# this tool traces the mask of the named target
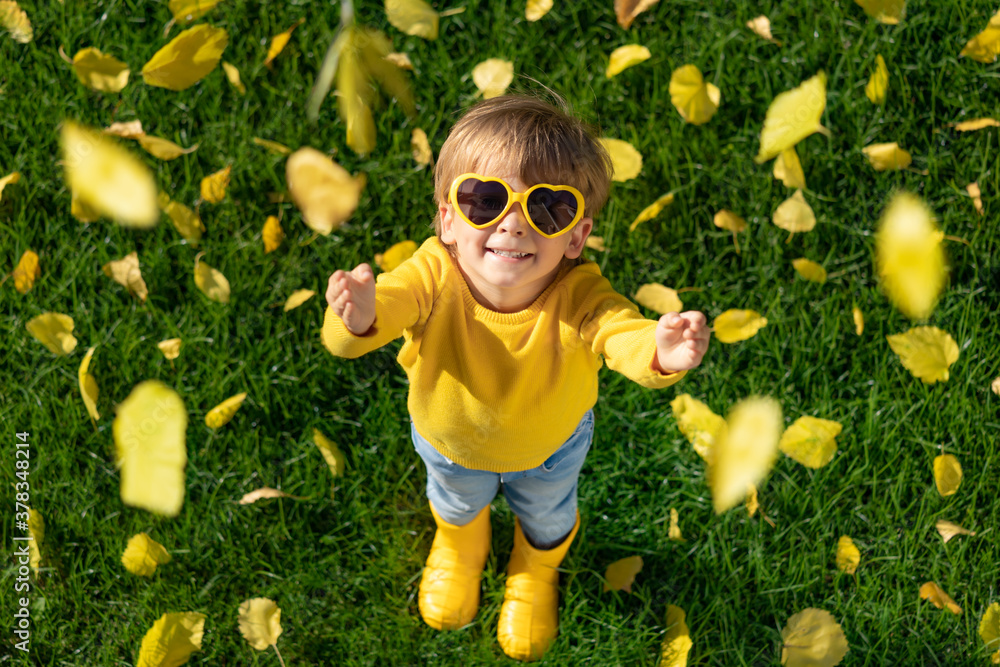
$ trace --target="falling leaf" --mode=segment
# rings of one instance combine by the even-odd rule
[[[421,128],[414,128],[411,135],[411,147],[413,158],[418,164],[426,166],[428,165],[433,167],[433,153],[426,134]]]
[[[612,52],[609,59],[609,63],[606,69],[606,77],[611,78],[628,68],[640,63],[650,58],[651,54],[647,47],[635,44],[618,47]]]
[[[865,89],[865,93],[869,100],[874,104],[883,104],[885,100],[888,84],[889,73],[883,57],[880,54],[876,56],[876,66],[869,79]]]
[[[137,252],[134,251],[122,259],[109,262],[102,267],[104,274],[118,283],[127,288],[130,294],[138,297],[144,303],[148,295],[148,290],[141,274]]]
[[[89,368],[96,346],[89,348],[80,364],[78,371],[78,383],[85,406],[90,416],[95,422],[101,418],[96,406],[96,402],[98,398],[99,392],[95,377],[88,372]]]
[[[145,134],[140,120],[136,120],[125,122],[115,122],[103,130],[104,133],[128,139],[136,139]]]
[[[14,283],[16,291],[21,294],[25,294],[32,289],[36,280],[41,276],[41,270],[39,264],[39,258],[37,254],[30,250],[26,250],[22,255],[18,263],[13,272]]]
[[[27,15],[14,0],[0,0],[0,23],[10,34],[15,41],[24,44],[31,42],[33,38],[33,30],[29,19]]]
[[[27,330],[40,342],[55,354],[60,356],[71,353],[77,345],[77,339],[71,335],[74,328],[74,321],[69,315],[51,312],[47,312],[33,318],[26,324]]]
[[[72,62],[74,70],[80,82],[85,86],[91,89],[104,92],[118,93],[127,85],[130,75],[130,71],[127,64],[109,55],[104,54],[96,48],[90,47],[78,51],[74,56]]]
[[[319,449],[328,465],[333,476],[336,477],[342,476],[345,472],[346,466],[346,458],[337,445],[318,430],[313,428],[313,441]]]
[[[912,160],[911,154],[898,146],[896,142],[887,143],[872,144],[861,149],[871,165],[876,171],[897,170],[905,169],[911,164]]]
[[[610,138],[601,138],[600,141],[611,158],[613,169],[612,181],[622,182],[630,180],[639,175],[642,167],[642,155],[629,143],[622,140]]]
[[[798,142],[816,132],[829,133],[820,123],[826,103],[826,86],[827,78],[825,72],[821,71],[796,88],[779,94],[771,103],[767,111],[760,137],[760,150],[754,161],[760,164],[795,146]]]
[[[976,536],[975,532],[964,528],[955,523],[944,520],[939,520],[936,524],[936,528],[946,544],[948,542],[953,538],[959,535],[967,535]]]
[[[819,264],[806,258],[800,258],[793,260],[793,266],[796,272],[804,279],[822,284],[826,283],[827,275],[826,270]]]
[[[961,483],[963,475],[961,465],[955,456],[948,454],[936,456],[933,463],[933,472],[936,486],[940,495],[944,497],[954,495],[957,491]]]
[[[726,427],[709,451],[709,470],[708,477],[715,511],[717,515],[731,508],[744,499],[749,485],[757,485],[771,469],[777,456],[779,439],[782,431],[782,412],[780,404],[776,400],[766,397],[751,397],[742,400],[731,410],[726,420]]]
[[[229,282],[223,274],[214,268],[203,262],[199,261],[200,255],[195,258],[194,277],[196,285],[209,299],[221,303],[228,303],[230,299],[231,291]]]
[[[514,69],[513,63],[497,58],[491,58],[476,65],[472,72],[472,80],[485,99],[489,99],[503,94],[512,82]]]
[[[178,358],[182,342],[181,338],[171,338],[157,343],[158,348],[167,360],[172,360]]]
[[[797,462],[809,468],[817,469],[826,465],[831,461],[837,449],[835,439],[842,429],[842,425],[835,421],[808,416],[802,416],[789,426],[782,435],[779,446],[782,452]]]
[[[527,0],[525,15],[526,20],[532,22],[540,20],[543,17],[552,9],[553,4],[553,0]]]
[[[36,576],[42,563],[41,546],[44,541],[45,529],[45,524],[43,515],[35,509],[29,508],[27,522],[29,537],[34,538],[28,541],[29,559],[29,567],[35,572]]]
[[[627,30],[638,15],[654,5],[659,0],[615,0],[614,4],[614,8],[618,23],[622,28]]]
[[[852,540],[849,536],[844,535],[839,538],[836,553],[836,565],[839,570],[849,575],[854,575],[860,562],[860,552]]]
[[[992,660],[993,664],[1000,664],[1000,602],[993,602],[986,610],[982,616],[978,631],[981,638],[984,643],[990,651],[997,650],[992,656]]]
[[[240,73],[238,68],[227,62],[223,61],[221,64],[227,79],[234,88],[242,95],[246,95],[246,86],[242,83]]]
[[[412,71],[414,68],[412,62],[407,54],[398,52],[394,52],[385,56],[384,59],[400,68]]]
[[[603,237],[593,235],[589,235],[587,238],[585,243],[586,247],[601,252],[606,251],[605,241]]]
[[[101,216],[91,206],[80,199],[76,191],[71,191],[71,213],[76,219],[82,223],[88,223],[97,221]]]
[[[994,63],[1000,53],[1000,10],[992,16],[984,30],[968,41],[961,52],[959,57],[967,55],[977,61],[984,63]]]
[[[811,231],[815,227],[816,221],[815,214],[805,199],[802,190],[797,190],[794,194],[777,207],[772,217],[772,222],[780,228],[790,232],[789,241],[794,233]]]
[[[857,306],[852,308],[852,315],[855,326],[856,335],[861,336],[864,330],[864,325],[865,325],[863,313]]]
[[[4,188],[8,185],[13,185],[19,182],[20,178],[20,172],[13,172],[7,175],[0,179],[0,200],[2,200],[2,195]]]
[[[200,651],[204,632],[205,615],[197,612],[164,613],[146,633],[142,642],[136,667],[176,667],[186,664],[193,652]]]
[[[661,284],[655,283],[642,285],[637,291],[634,296],[635,301],[641,305],[662,315],[671,312],[681,312],[683,305],[676,291]]]
[[[932,212],[923,200],[912,194],[903,192],[895,195],[889,203],[879,223],[876,235],[876,261],[881,287],[893,304],[910,319],[917,320],[927,319],[933,311],[946,279],[945,259],[942,244],[944,234],[935,227]]]
[[[294,30],[305,21],[304,17],[298,20],[289,28],[285,31],[272,37],[270,45],[263,65],[270,67],[273,61],[283,50],[289,41]]]
[[[687,659],[693,643],[689,635],[689,629],[685,622],[686,615],[683,609],[668,603],[665,621],[667,628],[660,650],[661,655],[659,667],[687,667]]]
[[[753,517],[759,508],[758,491],[756,486],[752,484],[748,486],[745,503],[748,514],[748,516]]]
[[[240,408],[247,396],[247,392],[243,392],[228,398],[221,403],[212,408],[205,416],[205,425],[212,429],[217,430],[229,422]]]
[[[629,230],[631,232],[635,230],[640,224],[654,218],[667,206],[673,203],[675,197],[671,192],[661,196],[654,202],[641,211],[630,225]]]
[[[679,516],[678,511],[674,508],[670,508],[669,513],[669,517],[668,538],[673,541],[684,542],[679,525]]]
[[[287,312],[298,307],[317,294],[314,290],[301,289],[295,291],[289,296],[284,305],[284,312]]]
[[[190,22],[205,15],[217,6],[221,0],[170,0],[168,6],[176,22]]]
[[[833,667],[841,662],[849,649],[846,638],[840,626],[829,612],[814,608],[807,608],[791,617],[781,632],[783,642],[781,663],[787,667]]]
[[[244,601],[239,608],[239,630],[244,639],[254,648],[260,651],[266,650],[270,646],[276,644],[282,632],[280,621],[281,610],[274,601],[267,598],[255,598]]]
[[[197,247],[205,228],[199,216],[190,208],[178,202],[172,201],[166,194],[161,192],[158,197],[158,204],[168,216],[177,230],[193,247]]]
[[[772,37],[770,19],[766,16],[762,15],[754,18],[747,22],[746,25],[751,31],[768,41],[780,46],[782,44]]]
[[[261,499],[290,498],[302,500],[303,498],[299,496],[294,496],[279,490],[268,487],[262,487],[244,495],[238,502],[242,505],[252,504]]]
[[[160,159],[167,161],[175,159],[183,155],[193,152],[198,148],[197,144],[189,148],[185,149],[173,142],[162,138],[144,134],[135,138],[148,153]]]
[[[706,123],[713,117],[717,110],[721,99],[721,92],[717,87],[704,81],[702,74],[695,65],[687,64],[673,71],[670,79],[669,88],[672,103],[684,120],[689,123],[699,125]]]
[[[767,319],[755,311],[751,310],[730,309],[720,314],[712,324],[716,338],[723,343],[733,343],[749,339],[756,335],[759,330],[767,325]]]
[[[150,538],[146,532],[140,532],[130,538],[121,558],[121,562],[128,571],[139,576],[149,577],[154,573],[158,565],[163,565],[171,562],[172,558],[163,545]]]
[[[949,377],[949,368],[959,357],[959,346],[948,333],[936,327],[924,326],[912,328],[906,333],[886,336],[892,350],[898,355],[903,366],[919,379],[929,385],[939,381],[947,381]]]
[[[430,5],[422,0],[385,0],[385,11],[390,24],[406,34],[429,40],[434,40],[438,37],[439,25],[439,15]]]
[[[202,178],[200,185],[201,199],[211,203],[219,203],[225,198],[226,192],[230,182],[231,165],[227,165],[226,167],[206,177]]]
[[[296,204],[302,212],[303,219],[310,228],[325,236],[341,226],[352,214],[358,205],[365,180],[364,175],[354,179],[345,169],[317,150],[307,147],[298,150],[288,158],[286,172],[289,189]]]
[[[154,226],[159,218],[156,200],[156,186],[151,172],[133,155],[100,133],[70,121],[64,121],[61,133],[62,155],[68,185],[83,204],[100,214],[113,218],[124,226],[147,228]]]
[[[185,491],[186,439],[187,414],[182,400],[176,392],[157,380],[148,380],[137,385],[126,399],[117,406],[113,427],[113,433],[116,449],[116,464],[121,470],[121,499],[127,505],[146,509],[155,513],[171,517],[177,516],[183,503]]]
[[[255,137],[251,139],[254,144],[264,147],[273,152],[283,155],[287,155],[291,153],[291,149],[279,143]]]
[[[605,580],[603,591],[607,592],[611,590],[623,590],[628,593],[631,593],[631,586],[634,581],[636,575],[641,571],[643,564],[641,556],[633,556],[618,560],[608,566],[604,576]]]
[[[972,199],[975,209],[980,216],[984,216],[984,210],[982,201],[980,188],[977,182],[973,182],[966,186],[967,191]]]
[[[896,25],[905,15],[905,0],[855,0],[856,4],[862,7],[868,15],[885,24]]]
[[[708,461],[712,447],[725,428],[726,424],[725,419],[711,410],[708,406],[685,393],[676,397],[670,404],[679,429],[703,460]]]
[[[943,591],[937,583],[928,581],[919,588],[919,595],[920,599],[927,599],[936,607],[940,609],[947,609],[954,614],[960,615],[963,611],[948,594]]]
[[[805,176],[799,158],[793,146],[781,152],[775,161],[773,172],[774,177],[780,180],[786,187],[800,189],[806,188]]]
[[[391,271],[408,259],[416,252],[418,246],[413,240],[406,240],[395,244],[388,249],[384,254],[377,254],[375,257],[376,264],[384,271]]]
[[[145,65],[142,70],[143,78],[148,85],[161,87],[176,91],[183,90],[193,85],[209,74],[217,66],[228,43],[229,37],[226,30],[206,24],[200,24],[184,31],[159,50]]]
[[[279,220],[276,216],[268,216],[262,230],[262,238],[265,250],[265,254],[272,252],[280,246],[284,238],[284,233]]]

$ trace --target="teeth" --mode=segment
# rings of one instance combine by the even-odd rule
[[[489,249],[493,252],[503,257],[512,258],[520,258],[528,256],[531,253],[519,253],[501,250],[493,249]]]

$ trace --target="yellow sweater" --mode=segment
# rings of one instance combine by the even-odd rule
[[[408,408],[417,431],[447,458],[468,468],[497,472],[525,471],[541,464],[572,434],[581,418],[596,402],[601,356],[612,369],[649,388],[661,388],[677,382],[685,372],[663,374],[653,370],[655,321],[644,318],[630,301],[614,291],[593,262],[562,270],[553,282],[527,309],[514,313],[500,313],[482,306],[473,297],[454,259],[435,236],[425,241],[413,257],[392,271],[378,276],[376,284],[376,318],[373,327],[361,337],[350,333],[332,309],[327,308],[322,333],[323,343],[333,355],[354,359],[403,335],[404,342],[396,358],[409,377]]]

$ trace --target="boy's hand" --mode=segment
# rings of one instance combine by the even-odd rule
[[[658,363],[660,372],[688,370],[697,367],[701,362],[708,348],[710,332],[704,313],[696,311],[688,311],[680,314],[675,312],[667,313],[660,318],[654,334],[657,350],[654,360],[654,368]]]
[[[374,323],[376,305],[374,276],[371,267],[363,262],[350,272],[339,270],[334,272],[329,278],[326,299],[329,305],[342,320],[349,331],[357,336],[367,332]]]

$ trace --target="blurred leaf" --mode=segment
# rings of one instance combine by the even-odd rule
[[[2,194],[4,189],[7,185],[11,185],[19,183],[20,178],[20,172],[13,172],[0,179],[0,200],[2,200]]]
[[[294,30],[305,21],[304,17],[298,20],[289,28],[285,31],[274,36],[271,40],[266,57],[263,64],[269,67],[273,61],[283,50],[289,41]]]
[[[291,149],[279,143],[256,137],[252,137],[252,142],[259,146],[264,147],[273,152],[283,155],[287,155],[291,153]]]
[[[434,40],[438,37],[439,25],[439,15],[430,5],[422,0],[385,0],[384,5],[386,14],[390,24],[399,30],[409,35],[420,37],[429,40]]]
[[[300,306],[317,294],[314,290],[300,289],[292,293],[287,299],[284,305],[284,312],[287,312]]]
[[[585,243],[586,247],[601,252],[607,251],[605,246],[604,237],[596,236],[591,234],[587,238]]]
[[[190,243],[193,247],[197,247],[204,231],[205,227],[200,218],[192,209],[178,202],[171,201],[168,195],[162,192],[158,195],[158,204],[167,215],[181,236]]]
[[[781,632],[783,643],[781,663],[787,667],[833,667],[839,664],[850,648],[843,631],[832,615],[822,609],[808,608],[790,617]]]
[[[59,313],[47,312],[33,318],[25,325],[29,333],[56,355],[62,356],[71,353],[77,345],[77,340],[72,334],[74,327],[73,319],[67,315]]]
[[[226,399],[211,409],[205,416],[205,425],[212,429],[216,430],[229,423],[241,406],[247,396],[247,392],[242,392]]]
[[[221,64],[227,79],[234,88],[242,95],[246,95],[246,86],[242,83],[239,69],[230,63],[223,61]]]
[[[816,132],[829,133],[820,123],[826,103],[826,86],[827,78],[825,72],[821,71],[798,87],[780,94],[770,103],[760,136],[760,150],[754,161],[760,164],[795,146],[801,140]]]
[[[639,175],[642,167],[642,156],[630,143],[617,139],[604,137],[599,139],[610,156],[613,167],[612,181],[622,182],[630,180]]]
[[[679,429],[692,445],[698,455],[707,462],[709,458],[711,449],[726,427],[725,419],[711,410],[708,406],[685,393],[678,396],[672,400],[670,404]]]
[[[939,609],[946,609],[956,615],[960,615],[963,611],[948,594],[943,591],[937,583],[928,581],[920,587],[919,592],[920,599],[926,599]]]
[[[196,285],[209,299],[224,304],[229,302],[231,293],[230,283],[222,273],[205,263],[200,261],[200,254],[195,258],[194,277]]]
[[[37,254],[30,250],[26,250],[22,255],[18,263],[13,272],[14,283],[16,291],[23,295],[32,289],[36,280],[41,276],[41,272],[39,264],[39,258]]]
[[[708,477],[715,513],[719,514],[733,507],[745,498],[749,486],[758,484],[770,471],[777,457],[779,439],[783,430],[782,411],[780,402],[768,397],[753,396],[739,401],[727,416],[725,428],[709,451],[709,466]]]
[[[606,78],[612,78],[624,70],[632,66],[640,63],[650,58],[651,54],[647,47],[636,44],[622,46],[617,48],[611,53],[606,71]]]
[[[774,177],[780,180],[786,187],[800,189],[806,189],[806,183],[804,173],[799,158],[793,146],[781,152],[775,161],[773,172]]]
[[[290,192],[296,204],[302,212],[303,219],[308,226],[318,233],[326,236],[346,222],[358,205],[365,182],[364,175],[353,178],[345,169],[317,150],[307,147],[298,150],[287,159],[286,176]]]
[[[44,541],[45,533],[45,523],[43,515],[38,511],[30,507],[27,514],[29,514],[27,523],[29,536],[33,539],[28,541],[29,559],[29,566],[34,572],[36,576],[42,563],[41,547]]]
[[[779,446],[783,453],[802,465],[810,468],[817,469],[827,465],[832,459],[837,449],[835,438],[839,435],[842,429],[842,425],[835,421],[808,416],[802,416],[789,426],[782,435]]]
[[[496,97],[503,94],[513,81],[514,71],[513,63],[497,58],[491,58],[477,64],[472,71],[472,80],[485,99]]]
[[[990,18],[986,28],[967,42],[965,46],[960,53],[960,57],[966,55],[977,61],[984,63],[994,63],[1000,53],[1000,10]]]
[[[755,485],[752,484],[748,486],[745,503],[748,514],[748,516],[753,517],[759,509],[758,491]]]
[[[665,621],[667,629],[661,645],[659,667],[687,667],[687,658],[693,644],[689,634],[689,629],[685,622],[686,615],[683,609],[668,603]]]
[[[855,326],[856,335],[861,336],[864,330],[864,316],[862,312],[857,306],[852,308],[852,315]]]
[[[127,288],[130,294],[137,297],[144,303],[148,295],[148,290],[141,273],[137,252],[134,251],[124,258],[106,263],[102,268],[104,274],[116,282]]]
[[[1000,664],[1000,602],[992,602],[982,616],[978,631],[981,638],[984,643],[990,651],[997,650],[991,657],[993,664]]]
[[[227,189],[230,183],[231,165],[227,165],[226,167],[208,176],[202,178],[200,185],[201,199],[211,203],[219,203],[225,198]]]
[[[146,532],[140,532],[130,538],[121,558],[122,565],[130,572],[139,576],[150,577],[155,571],[157,566],[171,562],[172,558],[163,545],[150,538]]]
[[[525,15],[526,20],[532,22],[540,20],[543,17],[552,9],[553,4],[553,0],[527,0]]]
[[[320,451],[328,465],[333,476],[338,477],[344,475],[346,468],[346,458],[337,445],[318,430],[313,428],[313,441]]]
[[[649,205],[641,211],[629,226],[629,231],[632,232],[642,223],[654,218],[667,206],[673,203],[675,197],[673,193],[668,193],[659,197],[656,201]]]
[[[173,338],[162,341],[157,344],[158,348],[167,360],[172,360],[178,358],[182,342],[181,338]]]
[[[164,613],[146,633],[141,644],[137,667],[177,667],[187,663],[192,653],[200,650],[204,632],[205,615],[197,612]]]
[[[975,209],[980,216],[984,216],[984,210],[982,201],[980,188],[977,182],[972,182],[966,186],[967,191],[973,202]]]
[[[944,497],[954,495],[957,491],[961,483],[963,475],[961,465],[955,456],[948,454],[936,456],[933,463],[933,472],[936,486],[940,495]]]
[[[190,22],[203,16],[212,10],[219,4],[221,0],[170,0],[168,6],[176,22]]]
[[[301,500],[304,498],[298,496],[294,496],[279,490],[268,487],[262,487],[246,494],[239,500],[239,504],[243,505],[252,504],[261,499],[289,498]]]
[[[884,104],[888,85],[889,73],[883,57],[880,54],[876,56],[876,67],[869,79],[865,89],[866,96],[874,104]]]
[[[31,42],[33,38],[33,28],[27,15],[14,0],[0,0],[0,23],[9,33],[15,41],[24,44]]]
[[[173,142],[160,138],[144,134],[135,138],[138,142],[147,152],[156,157],[167,161],[171,160],[194,151],[198,148],[197,144],[189,148],[185,149]]]
[[[827,271],[819,264],[806,258],[798,258],[792,261],[795,270],[801,277],[807,280],[821,284],[825,284],[827,277]]]
[[[641,305],[662,315],[671,312],[682,312],[683,304],[676,291],[658,283],[641,285],[634,296],[635,301]]]
[[[944,520],[939,520],[936,524],[936,529],[942,537],[945,544],[955,537],[961,535],[965,535],[976,536],[975,532],[964,528],[955,523]]]
[[[872,17],[885,24],[896,25],[905,15],[905,0],[855,0],[856,4],[862,7],[867,14]]]
[[[74,70],[80,82],[88,88],[104,92],[118,93],[127,85],[130,75],[130,71],[127,64],[109,55],[104,54],[96,48],[90,47],[78,51],[74,56],[72,61]]]
[[[942,245],[944,235],[935,226],[932,212],[923,200],[912,194],[900,191],[891,199],[878,224],[876,235],[876,263],[881,288],[895,307],[912,320],[925,320],[932,314],[947,277],[944,252]]]
[[[771,26],[769,18],[761,14],[747,22],[747,27],[757,35],[781,47],[781,42],[774,39],[771,32]]]
[[[668,538],[673,541],[684,542],[681,531],[679,527],[679,515],[677,510],[673,508],[669,508],[669,517]]]
[[[712,324],[716,338],[723,343],[733,343],[749,339],[756,335],[759,330],[767,325],[767,318],[752,310],[729,309],[718,316]]]
[[[614,0],[614,8],[618,23],[622,28],[627,30],[638,15],[656,4],[659,0]]]
[[[870,164],[876,171],[897,170],[905,169],[911,164],[912,160],[910,153],[903,149],[895,142],[874,144],[863,147],[862,151],[867,158]]]
[[[959,348],[953,338],[946,332],[936,327],[923,326],[911,328],[907,333],[885,336],[892,350],[898,355],[903,366],[919,379],[929,385],[939,381],[947,381],[949,377],[949,367],[959,358]]]
[[[674,70],[669,83],[669,92],[671,96],[671,102],[685,121],[692,124],[699,125],[706,123],[714,116],[720,104],[721,96],[720,90],[712,84],[704,81],[702,74],[695,65],[689,64]]]
[[[958,123],[953,126],[955,130],[964,132],[980,130],[989,127],[996,127],[1000,126],[1000,121],[990,118],[980,118]]]
[[[612,590],[623,590],[628,593],[631,593],[631,586],[634,581],[636,575],[641,571],[643,564],[641,556],[631,556],[614,562],[607,567],[604,577],[605,581],[603,588],[604,592]]]
[[[265,254],[272,252],[279,247],[284,239],[284,233],[279,220],[276,216],[268,216],[262,230],[262,238],[265,250]]]
[[[402,69],[413,71],[414,67],[409,57],[406,53],[394,52],[385,56],[384,59],[389,62]]]
[[[844,535],[839,538],[836,553],[836,565],[839,570],[849,575],[854,575],[860,563],[860,552],[852,540],[849,536]]]
[[[193,85],[209,74],[217,66],[228,43],[229,37],[226,30],[205,24],[200,24],[184,31],[159,50],[143,67],[142,74],[145,81],[148,85],[161,87],[176,91],[183,90]]]
[[[772,222],[780,228],[790,232],[789,241],[794,233],[811,231],[815,227],[816,221],[815,215],[812,209],[806,201],[800,189],[778,206],[772,217]]]
[[[432,151],[426,133],[421,128],[414,128],[411,135],[411,148],[413,157],[416,162],[421,165],[433,167],[434,160]]]
[[[415,241],[409,240],[405,240],[391,246],[384,254],[376,254],[375,261],[382,271],[391,271],[408,259],[415,253],[418,247]]]
[[[145,135],[141,121],[137,119],[129,122],[115,122],[103,130],[103,133],[121,137],[128,139],[136,139],[141,136]]]

